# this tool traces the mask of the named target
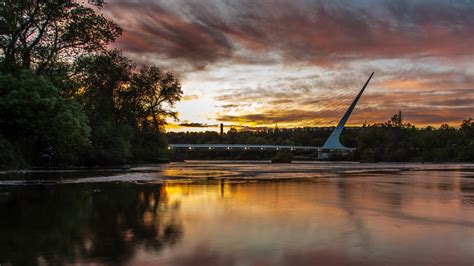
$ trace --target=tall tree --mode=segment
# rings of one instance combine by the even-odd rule
[[[83,105],[90,120],[92,129],[91,136],[94,147],[91,151],[90,157],[102,162],[124,162],[133,157],[149,160],[156,158],[160,155],[159,149],[163,147],[165,142],[160,133],[167,117],[176,118],[176,112],[172,110],[173,105],[181,98],[182,92],[179,81],[170,73],[164,73],[159,68],[144,66],[139,69],[118,51],[114,50],[95,55],[82,57],[76,61],[75,78],[80,86],[74,95]]]
[[[82,104],[89,119],[92,130],[91,135],[92,147],[88,152],[87,156],[91,163],[107,164],[112,163],[122,163],[127,161],[131,156],[131,146],[132,128],[124,123],[121,114],[119,104],[122,90],[129,85],[130,78],[133,67],[132,63],[118,51],[114,50],[95,55],[87,55],[79,58],[75,64],[75,74],[74,79],[79,83],[79,88],[75,93],[74,97]]]
[[[137,126],[142,127],[151,125],[154,130],[161,131],[165,123],[165,119],[169,117],[177,119],[177,113],[171,109],[177,101],[181,100],[182,92],[180,82],[169,72],[165,73],[155,66],[143,66],[138,72],[133,75],[129,89],[124,92],[124,107],[127,107],[134,116]]]
[[[76,61],[75,68],[76,75],[74,77],[80,86],[76,92],[76,97],[84,106],[89,116],[92,120],[113,120],[117,122],[121,120],[119,111],[120,107],[119,105],[122,92],[125,88],[129,86],[134,66],[131,61],[124,57],[118,50],[113,50],[104,52],[98,55],[86,56],[81,57]]]
[[[71,62],[73,58],[84,52],[90,53],[105,50],[107,44],[115,40],[121,33],[121,29],[118,25],[95,12],[93,8],[101,8],[104,4],[104,0],[89,1],[89,6],[85,6],[77,1],[69,0],[3,0],[0,4],[0,50],[2,54],[2,60],[3,68],[9,70],[17,68],[35,69],[38,73],[46,73],[51,74],[52,70]]]

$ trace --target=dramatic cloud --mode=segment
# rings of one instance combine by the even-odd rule
[[[307,126],[334,122],[371,71],[376,71],[374,80],[350,123],[376,122],[380,119],[386,120],[399,109],[408,113],[407,117],[420,124],[455,122],[473,115],[470,102],[474,89],[474,1],[413,0],[317,1],[302,0],[292,1],[277,0],[267,1],[240,0],[166,1],[139,0],[131,1],[111,0],[102,11],[124,28],[124,34],[114,45],[135,61],[156,64],[178,72],[182,77],[186,103],[178,106],[181,115],[191,121],[206,121],[212,124],[222,121],[228,123],[247,123],[253,126],[282,123],[286,126],[314,123]]]
[[[342,115],[364,82],[364,77],[354,76],[347,73],[342,80],[327,78],[327,82],[312,81],[307,83],[294,81],[269,83],[266,87],[229,89],[216,96],[217,100],[236,104],[222,105],[223,110],[218,113],[218,120],[236,123],[271,126],[275,124],[282,126],[334,125]],[[473,115],[474,105],[473,80],[471,76],[464,73],[442,72],[435,74],[417,68],[408,74],[378,74],[377,78],[373,80],[348,123],[355,125],[367,122],[371,123],[385,121],[393,114],[399,110],[403,110],[407,119],[419,125],[447,123],[458,125],[463,119]],[[259,99],[260,103],[255,103],[255,99]],[[254,106],[249,110],[248,105]],[[313,83],[317,86],[308,85]]]
[[[180,123],[179,126],[184,127],[188,127],[205,128],[212,127],[216,127],[219,126],[214,124],[212,125],[211,125],[203,123]]]
[[[194,2],[176,1],[171,5],[164,1],[111,1],[105,11],[124,27],[125,33],[117,45],[125,50],[136,53],[157,53],[171,59],[180,59],[200,67],[213,61],[230,59],[258,62],[258,58],[250,58],[256,53],[274,54],[290,61],[302,61],[315,64],[333,64],[339,60],[352,60],[356,58],[424,56],[450,57],[457,56],[472,56],[472,48],[474,44],[474,4],[470,1],[330,1],[207,1]],[[260,57],[265,63],[270,60],[266,57]]]

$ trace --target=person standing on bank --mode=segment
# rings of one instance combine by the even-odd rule
[[[43,150],[42,155],[43,162],[44,168],[49,171],[52,165],[52,160],[55,153],[54,152],[52,145],[49,145]]]

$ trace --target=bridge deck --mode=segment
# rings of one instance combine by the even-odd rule
[[[314,150],[321,150],[321,147],[309,146],[301,146],[279,145],[263,145],[241,144],[169,144],[168,149],[178,149],[201,150],[263,150],[268,150],[272,151],[279,150],[307,150],[305,151]]]

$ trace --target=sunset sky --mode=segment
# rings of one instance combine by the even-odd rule
[[[167,129],[172,131],[195,130],[217,130],[217,123],[247,127],[293,127],[334,125],[373,70],[375,75],[349,121],[350,126],[385,121],[399,110],[403,111],[407,120],[418,126],[448,124],[457,126],[465,119],[474,116],[474,1],[420,0],[307,1],[233,0],[166,1],[148,0],[125,1],[109,0],[107,5],[100,11],[120,25],[125,31],[113,46],[137,63],[154,64],[173,72],[181,79],[184,95],[182,100],[176,107],[181,121],[171,123]]]

